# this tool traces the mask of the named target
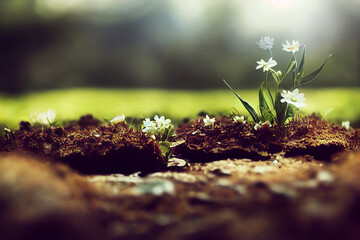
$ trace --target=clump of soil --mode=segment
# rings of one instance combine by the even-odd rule
[[[272,154],[279,153],[285,156],[310,155],[318,159],[327,160],[335,153],[347,150],[356,150],[360,148],[360,130],[356,131],[352,129],[348,130],[335,124],[330,125],[325,121],[313,115],[292,121],[282,129],[276,126],[271,127],[264,125],[256,131],[250,123],[235,122],[229,117],[222,117],[216,120],[214,127],[204,126],[202,119],[197,119],[178,128],[176,140],[182,143],[174,145],[173,149],[176,156],[188,159],[194,162],[231,158],[249,158],[255,160],[260,160],[269,159]]]
[[[4,154],[0,159],[0,239],[125,239],[195,240],[202,239],[291,239],[295,240],[312,239],[338,239],[357,240],[360,236],[360,208],[360,153],[355,154],[342,154],[337,162],[325,162],[303,157],[289,158],[277,156],[276,161],[252,161],[248,159],[223,160],[204,163],[193,163],[176,171],[156,172],[143,177],[118,174],[95,176],[82,176],[62,165],[44,161],[40,158],[17,154]],[[138,191],[144,188],[148,191]]]
[[[94,198],[95,194],[94,189],[90,184],[84,181],[84,177],[80,176],[64,165],[47,161],[37,156],[32,156],[15,153],[2,154],[0,161],[0,239],[93,239],[103,239],[93,211],[89,206],[89,200]]]
[[[347,153],[343,150],[360,151],[360,131],[331,125],[313,116],[292,121],[282,129],[265,125],[256,131],[250,123],[234,123],[230,117],[217,118],[214,127],[205,127],[201,119],[189,122],[179,128],[173,149],[176,156],[189,159],[190,163],[166,167],[166,160],[162,155],[158,143],[140,131],[135,131],[124,123],[102,125],[91,116],[87,115],[65,127],[40,129],[22,121],[19,130],[7,135],[1,140],[0,171],[0,239],[170,239],[174,240],[197,239],[359,239],[360,172],[360,153]],[[139,171],[149,174],[142,176],[135,174],[128,176],[119,173],[130,174]],[[10,151],[26,151],[26,153],[4,153]],[[85,176],[72,170],[87,174],[102,174]],[[331,157],[334,161],[320,161]],[[172,162],[181,161],[185,160],[173,158]]]
[[[167,165],[166,160],[162,155],[158,143],[154,140],[140,131],[135,131],[122,122],[116,124],[100,125],[99,120],[95,119],[90,115],[85,115],[76,122],[72,122],[68,127],[37,128],[33,128],[29,122],[20,122],[20,129],[3,139],[0,152],[19,151],[25,151],[44,156],[53,161],[62,162],[81,173],[88,174],[103,174],[118,173],[129,174],[140,171],[146,173],[164,170]]]

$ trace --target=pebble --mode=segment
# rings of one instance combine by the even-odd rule
[[[317,175],[317,179],[319,182],[326,183],[332,183],[334,180],[334,176],[329,172],[325,170],[320,170]]]
[[[261,174],[264,173],[268,172],[272,172],[274,171],[274,167],[270,166],[255,166],[253,170],[253,172]]]
[[[159,173],[154,173],[149,175],[148,177],[157,178],[171,178],[181,182],[192,183],[196,182],[197,181],[201,181],[201,179],[200,179],[195,176],[191,174],[186,173],[170,172],[157,172]]]
[[[147,179],[147,180],[133,188],[134,193],[139,195],[143,195],[147,194],[157,196],[166,195],[164,194],[174,195],[175,193],[175,188],[174,183],[168,180],[156,179]]]
[[[311,180],[300,181],[296,181],[292,182],[292,185],[297,188],[303,188],[308,189],[315,188],[317,187],[319,182],[313,179]]]
[[[46,154],[50,154],[51,152],[52,147],[51,143],[46,143],[46,141],[43,145],[44,153]]]
[[[168,160],[168,164],[167,167],[183,167],[188,163],[184,160],[179,158],[172,158]]]
[[[296,190],[288,186],[276,184],[272,184],[271,186],[270,184],[270,190],[274,193],[282,195],[293,198],[294,196],[295,198],[297,194]]]

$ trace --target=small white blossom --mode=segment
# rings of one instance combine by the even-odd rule
[[[157,133],[158,129],[157,131],[156,123],[150,120],[150,118],[146,118],[143,122],[144,128],[143,127],[142,132],[153,134]]]
[[[256,131],[260,129],[261,129],[262,126],[260,122],[260,124],[258,123],[256,123],[254,127],[254,128]]]
[[[34,125],[34,123],[38,123],[42,125],[50,125],[54,122],[56,115],[57,114],[53,111],[49,110],[47,112],[37,113],[35,112],[30,114],[31,121]]]
[[[166,130],[167,129],[171,129],[173,126],[170,119],[165,119],[165,117],[164,116],[158,117],[157,114],[154,118],[154,121],[151,121],[150,118],[146,118],[143,122],[144,129],[143,127],[142,132],[149,133],[154,135],[158,135],[163,134]]]
[[[342,123],[342,127],[343,127],[347,130],[349,130],[350,126],[350,121],[343,121]]]
[[[50,125],[51,124],[54,122],[56,115],[57,114],[53,111],[49,110],[46,112],[46,117]]]
[[[150,118],[145,118],[144,122],[143,120],[144,127],[155,127],[156,126],[155,122],[151,121]]]
[[[273,67],[277,65],[277,62],[271,58],[267,61],[269,62],[265,62],[262,58],[260,61],[257,61],[258,66],[255,68],[258,69],[263,68],[263,72],[268,71]]]
[[[240,122],[244,124],[246,123],[245,117],[243,116],[235,116],[234,115],[233,120],[235,123]]]
[[[283,97],[280,101],[282,102],[280,103],[288,102],[286,103],[291,104],[298,108],[304,107],[306,106],[305,101],[304,93],[299,93],[299,91],[298,89],[294,89],[292,92],[283,90],[283,91],[281,94],[282,98]]]
[[[257,44],[260,46],[258,47],[265,50],[270,49],[273,47],[274,42],[274,38],[267,36],[263,36]]]
[[[117,116],[113,118],[113,119],[108,122],[112,123],[117,123],[125,121],[125,115],[123,114],[118,116]]]
[[[284,52],[285,51],[294,53],[298,51],[299,51],[300,44],[299,41],[297,41],[293,40],[291,44],[290,43],[289,41],[286,41],[286,44],[282,44]]]
[[[254,128],[256,131],[262,128],[262,126],[268,125],[266,126],[271,127],[272,127],[272,125],[269,121],[265,121],[263,124],[260,120],[260,122],[255,124]]]
[[[267,127],[272,127],[272,124],[268,121],[264,121],[266,122],[262,123],[262,126],[267,125],[269,126]]]
[[[215,118],[210,118],[207,114],[206,116],[203,120],[205,126],[211,126],[213,127],[215,122]]]
[[[165,119],[164,115],[163,117],[162,115],[160,118],[156,115],[154,118],[155,122],[156,122],[156,126],[158,127],[160,131],[165,130],[167,128],[171,127],[171,120],[169,119]]]

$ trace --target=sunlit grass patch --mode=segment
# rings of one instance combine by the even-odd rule
[[[0,122],[11,128],[16,128],[21,120],[30,121],[30,114],[33,112],[43,112],[48,110],[52,110],[56,112],[56,120],[63,121],[77,119],[82,115],[87,113],[91,113],[97,118],[109,120],[120,114],[125,114],[126,117],[133,117],[137,118],[148,117],[152,117],[156,114],[163,115],[176,121],[187,117],[192,118],[196,116],[200,111],[204,111],[210,114],[228,114],[233,111],[232,107],[236,108],[240,114],[248,116],[247,112],[239,102],[228,89],[205,91],[182,91],[178,90],[138,89],[125,90],[91,89],[72,89],[68,90],[60,90],[26,94],[18,97],[12,97],[0,96]],[[307,114],[314,112],[318,112],[324,114],[328,109],[334,108],[326,117],[327,120],[340,122],[344,120],[348,120],[354,122],[360,119],[360,88],[353,88],[351,89],[303,89],[307,99],[307,106],[302,110]],[[255,105],[258,100],[257,90],[238,90],[237,92],[250,103]]]

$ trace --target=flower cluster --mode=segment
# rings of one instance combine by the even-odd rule
[[[308,75],[304,76],[305,52],[305,48],[304,46],[301,60],[299,65],[295,53],[300,50],[301,44],[297,41],[293,40],[291,43],[287,40],[282,46],[284,51],[291,53],[291,59],[285,71],[274,70],[273,68],[278,64],[274,59],[272,51],[274,44],[274,38],[269,36],[265,36],[257,43],[262,50],[269,50],[270,56],[269,61],[262,60],[255,62],[258,64],[255,70],[262,69],[265,74],[265,79],[262,83],[259,90],[259,113],[255,111],[253,107],[236,93],[224,79],[224,82],[233,92],[238,98],[251,116],[255,125],[255,129],[259,129],[266,123],[271,127],[274,122],[281,127],[284,125],[287,120],[295,115],[299,109],[306,106],[304,93],[300,93],[298,87],[306,84],[314,80],[319,74],[330,56],[330,55],[318,69]],[[290,80],[291,89],[285,89],[285,83],[290,78],[286,78],[287,75],[291,75]],[[269,84],[269,77],[271,75],[275,84]]]
[[[158,138],[163,141],[167,139],[173,127],[173,126],[170,119],[165,119],[165,117],[163,116],[159,117],[157,114],[154,118],[154,120],[150,120],[150,118],[145,118],[144,122],[143,120],[143,125],[142,132],[151,134],[153,136]]]
[[[235,116],[234,115],[233,120],[235,123],[240,123],[238,122],[245,124],[246,122],[245,117],[243,116]]]
[[[49,125],[49,126],[53,124],[56,116],[56,114],[54,111],[48,110],[49,111],[38,113],[34,112],[30,114],[30,117],[32,124]]]

